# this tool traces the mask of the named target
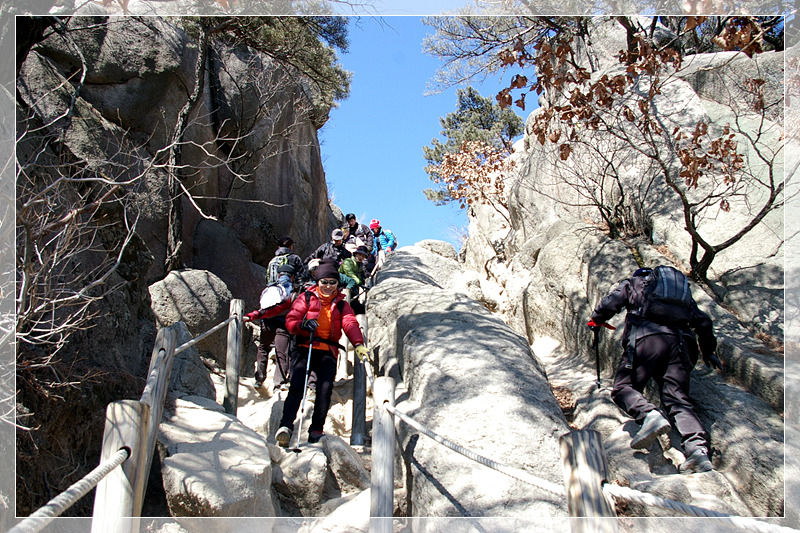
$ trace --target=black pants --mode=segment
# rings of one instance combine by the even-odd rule
[[[329,349],[313,349],[311,353],[311,361],[310,370],[316,373],[316,398],[309,432],[314,431],[322,432],[331,402],[331,398],[336,371],[336,359]],[[283,414],[280,425],[292,428],[303,397],[308,352],[308,348],[299,347],[292,352],[293,360],[289,390],[284,405]]]
[[[270,347],[274,344],[276,353],[276,368],[273,380],[274,386],[289,382],[291,367],[289,348],[291,336],[285,328],[284,320],[269,319],[262,321],[260,336],[260,343],[257,348],[255,379],[261,382],[265,381]]]
[[[654,379],[660,391],[662,406],[682,437],[682,445],[687,455],[692,453],[698,447],[708,448],[708,436],[696,414],[689,393],[690,373],[693,366],[690,360],[687,348],[678,335],[651,335],[638,339],[631,369],[626,368],[629,358],[626,352],[617,370],[611,395],[614,402],[639,423],[656,407],[645,399],[642,393],[650,378]]]

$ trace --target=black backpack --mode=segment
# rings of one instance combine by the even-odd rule
[[[682,272],[673,267],[661,265],[655,268],[645,277],[643,293],[643,302],[638,314],[647,319],[657,323],[670,324],[688,321],[691,315],[693,303],[689,282]]]

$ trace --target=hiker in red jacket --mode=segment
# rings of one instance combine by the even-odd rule
[[[316,372],[316,395],[308,442],[317,443],[323,435],[323,428],[330,405],[342,329],[360,356],[367,356],[363,336],[352,309],[339,289],[339,276],[337,264],[324,260],[315,271],[316,285],[296,298],[286,318],[286,326],[289,332],[297,336],[297,345],[294,352],[289,392],[285,401],[280,427],[275,436],[277,442],[280,446],[287,447],[291,438],[294,421],[304,393],[308,357],[310,352],[310,371]],[[313,346],[309,346],[309,340],[313,336]]]

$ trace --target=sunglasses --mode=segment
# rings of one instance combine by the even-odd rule
[[[324,279],[318,281],[318,284],[323,285],[336,285],[338,284],[338,280],[324,280]]]

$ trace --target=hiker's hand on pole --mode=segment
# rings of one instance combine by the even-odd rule
[[[318,326],[318,321],[315,319],[304,319],[301,325],[301,329],[311,332],[313,334],[316,330]]]
[[[368,353],[367,348],[362,344],[358,344],[360,345],[355,346],[355,352],[358,357],[358,358],[362,360],[362,362],[367,363],[368,361]]]
[[[593,321],[595,320],[591,320],[587,322],[587,325],[591,330],[596,332],[600,330],[601,327],[604,327],[610,330],[616,330],[616,327],[612,326],[611,325],[606,323],[602,323],[598,324]]]
[[[704,357],[705,366],[714,368],[718,370],[722,371],[722,364],[720,360],[714,353]]]

